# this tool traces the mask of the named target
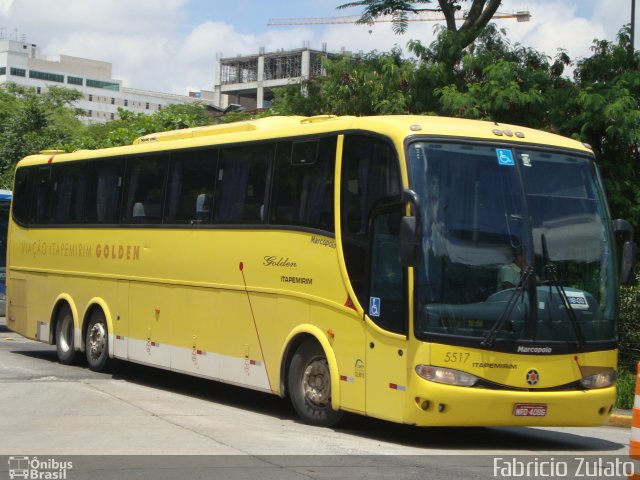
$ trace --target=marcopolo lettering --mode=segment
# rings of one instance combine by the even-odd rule
[[[336,248],[336,244],[335,240],[319,237],[312,235],[311,239],[311,243],[327,247],[334,249]]]
[[[553,352],[553,349],[550,347],[540,347],[526,346],[520,345],[517,349],[518,354],[519,353],[538,353],[536,354],[545,353],[549,353],[549,354]]]

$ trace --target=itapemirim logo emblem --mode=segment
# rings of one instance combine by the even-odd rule
[[[38,459],[38,457],[20,456],[9,456],[8,462],[9,476],[11,480],[21,478],[35,480],[67,480],[67,471],[73,469],[73,462],[69,461],[60,461],[50,458],[43,460]]]
[[[526,380],[528,384],[532,386],[537,384],[539,380],[539,373],[534,369],[532,369],[527,372],[526,376]]]

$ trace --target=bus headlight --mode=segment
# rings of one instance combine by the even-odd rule
[[[608,387],[615,384],[617,376],[616,372],[613,369],[593,375],[589,376],[583,378],[580,382],[582,386],[588,389],[595,389]]]
[[[478,377],[462,371],[441,367],[422,365],[418,365],[415,370],[419,376],[427,380],[448,385],[465,386],[473,386],[478,381]]]

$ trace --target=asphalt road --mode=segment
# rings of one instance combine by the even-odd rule
[[[601,459],[604,463],[627,458],[630,429],[612,427],[578,428],[418,428],[359,417],[350,418],[344,427],[333,429],[312,427],[299,422],[288,401],[275,396],[119,361],[109,374],[94,373],[82,365],[62,366],[57,361],[54,347],[27,340],[6,330],[3,318],[0,322],[0,453],[8,462],[0,458],[0,479],[7,477],[18,456],[74,462],[64,478],[276,478],[280,479],[337,478],[505,478],[506,469],[495,468],[511,457],[577,463],[580,458]],[[575,466],[569,465],[567,478],[574,478]]]

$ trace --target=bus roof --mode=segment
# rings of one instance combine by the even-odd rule
[[[195,148],[213,145],[321,134],[356,130],[373,132],[390,137],[399,147],[408,137],[419,136],[448,137],[500,141],[504,143],[520,143],[551,146],[591,152],[590,148],[575,140],[538,130],[494,122],[432,116],[399,115],[362,117],[322,115],[312,117],[290,116],[275,116],[252,120],[149,134],[135,140],[132,145],[95,150],[82,150],[66,154],[55,151],[48,151],[27,157],[19,165],[37,164],[114,156],[147,153],[172,149]]]

